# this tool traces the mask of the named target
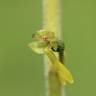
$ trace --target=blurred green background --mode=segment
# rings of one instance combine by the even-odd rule
[[[44,73],[43,56],[35,54],[35,53],[30,50],[27,46],[28,43],[32,41],[32,35],[36,30],[41,29],[42,25],[42,0],[0,0],[0,96],[45,96],[44,79]],[[66,91],[66,96],[95,96],[96,94],[95,89],[96,91],[96,75],[95,77],[96,69],[96,17],[96,1],[94,0],[61,0],[62,4],[62,20],[63,40],[65,41],[66,47],[66,64],[72,72],[74,76],[75,80],[75,84],[71,85],[67,85],[65,89]]]

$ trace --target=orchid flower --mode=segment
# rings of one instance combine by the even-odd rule
[[[57,74],[59,79],[62,85],[63,84],[69,83],[72,84],[74,82],[73,77],[71,73],[66,67],[66,66],[59,61],[54,52],[54,50],[52,50],[52,46],[55,50],[57,46],[56,45],[55,43],[54,45],[54,41],[58,40],[57,39],[53,32],[51,32],[47,30],[39,30],[41,31],[37,31],[33,36],[33,37],[35,40],[35,41],[29,44],[29,47],[35,52],[39,54],[46,54],[50,61],[53,69],[56,73]]]

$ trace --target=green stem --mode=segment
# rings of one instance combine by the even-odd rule
[[[58,75],[53,67],[50,69],[49,67],[50,70],[48,72],[48,91],[47,89],[48,93],[48,96],[62,96],[62,91],[61,93],[62,86],[60,81]],[[55,55],[51,49],[46,48],[45,51],[45,53],[48,57],[51,62],[49,63],[52,63],[53,66],[57,66],[56,63],[57,61],[58,63],[58,59]],[[63,57],[59,59],[62,61],[63,61],[63,58]],[[63,56],[63,55],[62,54],[62,56]],[[61,60],[61,59],[62,59],[62,60]]]
[[[49,73],[48,78],[49,90],[48,89],[49,93],[49,96],[61,96],[61,86],[60,82],[58,78],[58,75],[52,70],[50,70]]]
[[[60,12],[60,8],[59,10],[60,4],[59,6],[60,1],[59,3],[60,0],[43,0],[43,28],[44,28],[50,31],[55,33],[56,37],[59,38],[61,33],[61,25],[60,18],[61,20],[60,14],[61,16]],[[48,70],[48,63],[49,63],[47,59],[45,59],[45,74],[47,74],[47,79],[45,76],[45,80],[47,87],[47,88],[46,92],[48,96],[63,96],[62,91],[62,89],[63,91],[62,86],[59,80],[58,76],[54,70],[52,69]],[[60,57],[59,60],[62,61],[60,56],[62,55],[58,56]],[[57,59],[56,57],[55,61]]]

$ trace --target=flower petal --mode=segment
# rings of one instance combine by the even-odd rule
[[[39,54],[43,54],[44,53],[44,49],[47,45],[47,43],[42,41],[36,41],[31,43],[28,45],[34,52],[35,52]]]

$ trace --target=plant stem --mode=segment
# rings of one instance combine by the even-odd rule
[[[59,61],[64,64],[64,52],[59,52],[58,55]]]
[[[43,0],[43,29],[46,29],[52,32],[54,32],[57,37],[58,38],[62,38],[60,37],[61,31],[61,27],[60,23],[61,25],[60,18],[61,20],[60,15],[60,0]],[[50,64],[48,64],[49,62],[46,58],[45,56],[45,74],[46,90],[47,96],[64,96],[66,95],[62,94],[64,91],[62,86],[56,73],[52,68],[48,66]],[[61,53],[56,54],[60,57],[57,58],[63,63],[64,55]]]

